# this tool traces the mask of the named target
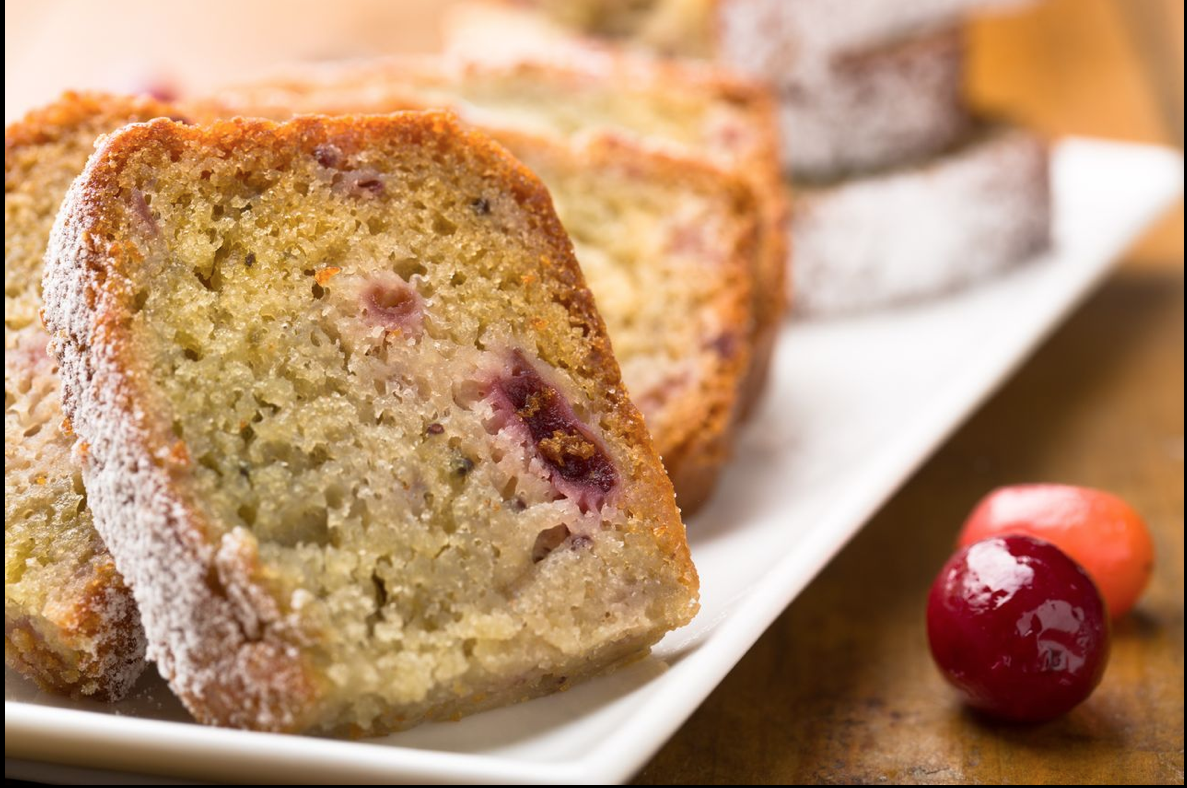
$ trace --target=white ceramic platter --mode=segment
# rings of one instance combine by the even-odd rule
[[[615,782],[626,780],[670,737],[777,616],[903,482],[978,405],[992,393],[1108,271],[1112,260],[1182,191],[1183,161],[1176,152],[1143,146],[1075,140],[1059,144],[1055,157],[1056,247],[1048,257],[973,291],[928,304],[853,319],[787,325],[766,404],[747,429],[715,501],[688,524],[694,559],[702,579],[702,611],[692,625],[665,638],[649,659],[561,694],[449,723],[429,725],[387,738],[354,742],[208,728],[192,723],[159,680],[146,680],[133,698],[111,707],[47,697],[18,676],[6,675],[5,730],[6,774],[35,779],[125,781],[128,773],[235,782],[493,782],[532,783]]]

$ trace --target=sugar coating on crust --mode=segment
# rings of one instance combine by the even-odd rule
[[[40,323],[42,263],[50,230],[62,198],[93,150],[96,138],[127,123],[176,114],[176,109],[153,100],[110,95],[68,93],[55,103],[35,111],[6,129],[5,249],[5,583],[6,662],[44,688],[69,694],[118,699],[129,690],[143,668],[144,641],[135,604],[93,526],[79,467],[70,454],[74,438],[64,427],[56,362],[45,352],[49,339]]]
[[[130,127],[109,139],[71,191],[54,232],[46,278],[46,315],[62,365],[67,409],[85,446],[87,485],[100,531],[130,576],[150,641],[150,655],[187,706],[203,721],[261,729],[378,732],[552,691],[636,655],[695,611],[696,579],[670,488],[638,414],[626,397],[605,334],[547,194],[526,170],[486,139],[460,131],[448,115],[408,113],[375,118],[303,119],[283,125],[242,120],[196,129],[163,122]],[[599,453],[616,471],[597,497],[573,493],[586,483],[570,467]],[[524,363],[539,383],[508,411],[505,382]],[[550,436],[532,432],[542,411],[552,414]]]
[[[784,165],[797,182],[855,174],[924,158],[949,148],[967,134],[972,123],[963,94],[965,47],[960,28],[948,28],[852,55],[837,55],[826,68],[805,78],[789,77],[779,90],[779,115]]]
[[[1004,10],[1027,4],[1031,0],[913,0],[904,3],[893,0],[846,0],[838,3],[827,0],[712,0],[705,4],[713,9],[700,17],[714,29],[713,56],[746,73],[766,80],[778,88],[809,82],[828,71],[834,60],[860,56],[903,40],[958,25],[972,14]]]
[[[796,191],[792,239],[796,254],[793,284],[801,314],[818,315],[856,311],[925,297],[956,289],[1028,260],[1049,246],[1051,214],[1048,149],[1045,143],[1031,132],[1010,126],[984,129],[958,149],[925,164]]]

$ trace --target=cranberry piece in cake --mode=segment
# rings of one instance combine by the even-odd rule
[[[389,275],[376,278],[364,288],[361,296],[360,310],[367,321],[381,325],[388,331],[400,330],[405,336],[418,337],[423,329],[423,300],[415,288],[397,276]]]
[[[551,481],[559,494],[576,501],[583,510],[600,508],[618,483],[618,473],[598,440],[576,416],[571,405],[557,389],[547,383],[521,353],[517,351],[512,355],[508,374],[493,383],[496,409],[513,415],[508,424],[511,429],[515,423],[526,429],[539,456],[549,468]]]

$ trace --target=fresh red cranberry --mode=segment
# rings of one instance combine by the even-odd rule
[[[323,167],[331,169],[336,169],[340,167],[343,159],[343,155],[340,149],[336,146],[330,143],[324,143],[315,147],[313,153],[315,160]]]
[[[157,221],[145,197],[143,192],[138,189],[133,189],[131,193],[131,205],[135,214],[143,224],[144,227],[151,236],[158,236],[160,233],[160,229]]]
[[[983,499],[964,526],[958,543],[961,547],[991,536],[1014,534],[1029,535],[1052,543],[1081,565],[1092,578],[1105,601],[1114,620],[1122,616],[1134,606],[1147,585],[1154,567],[1154,545],[1149,531],[1142,517],[1123,500],[1107,492],[1076,486],[1056,484],[1029,484],[999,488]]]
[[[381,195],[385,192],[384,178],[380,172],[372,168],[363,168],[363,169],[343,171],[340,176],[336,176],[331,189],[337,193],[342,195],[360,199],[371,199]]]
[[[1062,715],[1087,698],[1100,681],[1107,662],[1109,646],[1108,616],[1100,594],[1083,569],[1053,545],[1024,535],[990,538],[959,550],[945,565],[931,588],[927,613],[928,634],[933,657],[947,680],[961,690],[970,705],[1000,718],[1022,722],[1044,721]]]

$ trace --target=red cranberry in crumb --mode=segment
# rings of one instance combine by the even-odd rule
[[[495,407],[514,414],[514,422],[527,429],[539,457],[549,468],[551,482],[560,494],[576,501],[582,509],[599,508],[618,483],[618,475],[613,464],[600,443],[578,419],[561,393],[544,381],[521,353],[515,352],[509,365],[509,374],[494,381]]]
[[[688,386],[691,379],[690,373],[685,370],[666,377],[655,385],[643,391],[634,397],[634,401],[644,414],[652,413],[660,408],[683,389]]]
[[[314,148],[313,155],[318,164],[325,168],[336,169],[341,165],[342,159],[342,153],[338,147],[329,143],[323,143]]]
[[[362,294],[362,310],[368,321],[381,325],[389,331],[400,331],[406,336],[415,338],[421,335],[423,328],[423,300],[414,287],[395,276],[370,283]]]
[[[722,359],[732,359],[739,350],[739,340],[736,334],[730,331],[726,331],[719,335],[709,343],[709,347],[717,353]]]
[[[51,338],[38,327],[20,334],[16,346],[6,351],[6,376],[11,376],[14,380],[50,373],[55,367],[55,363],[47,348]]]
[[[1106,666],[1109,648],[1109,622],[1101,596],[1084,569],[1053,545],[1030,537],[1017,535],[986,539],[959,550],[942,569],[931,590],[927,610],[927,629],[932,654],[944,677],[961,691],[969,705],[998,717],[1019,722],[1044,721],[1064,714],[1089,696],[1100,681]]]
[[[332,189],[337,193],[347,196],[360,199],[371,199],[383,194],[385,188],[382,175],[376,170],[368,168],[364,169],[346,171],[335,177]]]
[[[131,196],[131,206],[135,214],[142,222],[149,233],[154,236],[159,234],[159,226],[144,196],[143,192],[138,189],[133,189]]]
[[[705,255],[707,248],[707,230],[702,224],[691,222],[682,222],[671,229],[665,251],[676,254],[695,256]]]

